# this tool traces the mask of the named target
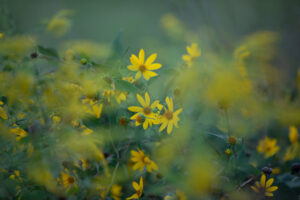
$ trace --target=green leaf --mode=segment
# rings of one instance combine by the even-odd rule
[[[136,86],[128,82],[123,80],[118,79],[116,80],[115,81],[115,85],[117,90],[122,91],[133,92],[137,92],[138,90]]]
[[[59,58],[58,52],[54,49],[52,48],[47,48],[39,45],[38,48],[39,53],[40,53],[46,56],[50,57]]]

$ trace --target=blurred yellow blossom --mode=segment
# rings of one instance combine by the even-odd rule
[[[111,197],[115,200],[121,200],[122,188],[122,186],[115,184],[111,187]]]
[[[275,138],[272,139],[268,137],[264,137],[266,138],[261,139],[257,147],[257,151],[262,154],[264,154],[265,158],[267,158],[272,156],[278,152],[280,148],[277,145],[277,139]]]
[[[3,108],[3,106],[2,108],[3,103],[4,102],[0,101],[0,118],[4,119],[5,120],[8,118],[6,112]]]
[[[139,151],[131,150],[131,161],[136,163],[133,166],[133,170],[135,170],[139,169],[141,171],[146,167],[148,172],[151,173],[153,169],[154,170],[158,170],[158,167],[155,162],[151,161],[149,157],[144,154],[144,152],[139,149],[137,150]]]
[[[132,181],[132,185],[133,187],[136,192],[136,193],[131,196],[125,199],[127,200],[134,199],[138,199],[142,196],[144,184],[143,186],[143,177],[140,177],[139,184],[138,183],[134,181],[133,183]]]
[[[191,46],[187,46],[186,49],[188,54],[184,54],[182,57],[182,58],[186,63],[188,66],[192,66],[196,58],[197,58],[201,55],[201,51],[198,47],[198,44],[194,43],[192,43]]]
[[[11,127],[10,132],[15,134],[17,136],[16,139],[18,141],[27,136],[27,132],[21,128],[19,127],[15,124],[14,123],[14,128],[12,128]]]
[[[71,27],[71,23],[70,19],[67,18],[74,13],[72,12],[74,11],[66,10],[62,10],[58,12],[54,15],[54,16],[48,23],[46,29],[46,31],[53,33],[55,36],[60,37],[64,35],[70,28]]]

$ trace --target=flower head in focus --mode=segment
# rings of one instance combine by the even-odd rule
[[[137,73],[135,76],[136,81],[138,79],[143,75],[143,77],[146,79],[144,80],[148,80],[152,77],[159,75],[151,70],[156,70],[161,68],[162,66],[161,64],[157,63],[153,63],[155,60],[157,56],[157,54],[156,53],[152,54],[145,60],[145,53],[143,49],[141,49],[139,53],[139,57],[135,56],[137,55],[132,54],[130,58],[131,63],[132,64],[128,66],[128,69],[132,71],[137,71]]]
[[[178,115],[182,112],[182,108],[178,109],[179,110],[174,111],[173,106],[173,99],[168,97],[166,97],[166,103],[168,108],[164,108],[164,113],[163,115],[159,117],[159,123],[161,123],[162,124],[159,129],[159,132],[163,131],[167,126],[167,133],[169,134],[172,132],[173,128],[173,126],[178,127],[178,121],[180,120],[178,117]]]
[[[151,105],[149,93],[147,91],[145,94],[145,99],[143,99],[138,93],[137,95],[137,99],[142,106],[143,107],[133,106],[128,107],[128,110],[136,113],[129,119],[134,120],[136,120],[136,126],[138,126],[143,122],[140,120],[141,116],[141,115],[145,117],[145,121],[143,123],[143,127],[145,130],[154,123],[157,119],[158,114],[154,112],[155,110],[156,109],[161,110],[163,106],[160,104],[158,100],[154,101]]]
[[[272,186],[274,180],[275,179],[271,178],[268,180],[266,180],[266,175],[264,174],[263,173],[260,179],[260,182],[257,181],[255,184],[255,186],[251,186],[252,190],[256,192],[257,193],[264,194],[262,195],[270,197],[274,196],[274,194],[272,192],[276,191],[279,188],[276,186]]]

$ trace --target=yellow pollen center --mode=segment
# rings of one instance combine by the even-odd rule
[[[171,120],[173,117],[173,113],[172,112],[168,112],[168,110],[165,114],[166,118],[169,120]]]
[[[140,65],[139,68],[140,71],[142,72],[146,71],[146,66],[144,65]]]

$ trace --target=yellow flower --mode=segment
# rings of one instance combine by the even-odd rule
[[[162,105],[161,104],[160,105],[158,100],[154,101],[151,105],[150,101],[150,97],[148,93],[147,91],[145,94],[145,101],[138,93],[137,95],[137,99],[142,106],[143,107],[133,106],[128,107],[128,110],[132,112],[137,112],[129,119],[134,120],[136,120],[136,126],[138,126],[140,125],[142,121],[140,120],[141,116],[141,115],[145,117],[145,121],[143,123],[143,128],[146,130],[148,127],[148,125],[152,126],[152,125],[157,119],[157,113],[153,112],[153,108],[154,110],[156,108],[160,110],[162,109]]]
[[[131,150],[131,161],[136,163],[132,166],[133,170],[135,170],[139,169],[140,171],[140,172],[146,167],[148,172],[151,173],[153,169],[154,170],[158,170],[158,167],[155,162],[151,161],[149,157],[144,154],[144,152],[139,149],[138,150],[138,151]]]
[[[141,49],[139,53],[139,58],[135,55],[133,54],[131,55],[130,60],[132,65],[130,65],[129,64],[128,69],[132,71],[137,71],[137,73],[135,77],[136,81],[138,79],[143,75],[143,77],[147,80],[148,80],[152,77],[154,77],[158,75],[158,74],[150,70],[156,70],[162,67],[162,65],[158,63],[153,63],[155,60],[157,56],[157,54],[156,53],[152,54],[148,57],[146,61],[145,60],[145,54],[143,49]]]
[[[159,123],[162,123],[161,127],[159,128],[159,132],[163,131],[167,126],[167,133],[169,134],[172,132],[173,126],[178,127],[178,121],[180,120],[178,117],[178,115],[182,112],[182,108],[181,108],[174,112],[173,109],[173,102],[172,98],[166,97],[166,103],[168,107],[168,109],[164,108],[164,113],[161,117],[160,115]]]
[[[188,54],[184,54],[182,57],[182,58],[186,63],[188,66],[192,66],[194,62],[194,60],[200,56],[201,55],[201,51],[202,50],[198,49],[198,44],[194,43],[192,43],[191,46],[187,46],[186,49]]]
[[[294,126],[290,126],[289,129],[289,138],[291,143],[293,144],[298,143],[298,131],[296,127]]]
[[[286,161],[292,160],[296,158],[299,153],[300,148],[299,150],[298,135],[298,131],[296,127],[294,126],[290,126],[289,130],[289,139],[291,143],[291,144],[286,150],[283,160]]]
[[[1,118],[5,120],[8,118],[6,113],[4,109],[1,107],[4,103],[1,101],[0,102],[0,118]]]
[[[88,98],[82,100],[83,103],[88,103],[89,101],[90,105],[90,106],[87,107],[86,110],[87,113],[91,114],[98,119],[100,118],[102,112],[103,104],[100,104],[98,105],[97,101],[94,101]]]
[[[142,196],[143,190],[143,179],[144,178],[140,177],[139,184],[138,183],[134,181],[133,183],[132,181],[132,185],[136,192],[136,193],[131,196],[127,198],[127,200],[134,199],[138,199]]]
[[[267,181],[266,180],[266,175],[264,174],[262,174],[260,181],[260,183],[257,181],[255,186],[251,186],[252,189],[256,192],[264,195],[265,196],[271,197],[275,195],[272,192],[276,191],[278,188],[277,186],[270,186],[273,184],[274,180],[275,179],[271,178]]]
[[[226,155],[231,155],[232,151],[230,149],[226,149],[225,151]]]
[[[81,126],[81,127],[83,130],[81,134],[84,135],[88,135],[94,132],[93,131],[93,130],[89,128],[84,125]]]
[[[54,125],[58,124],[61,120],[62,119],[58,116],[53,116],[52,118]]]
[[[126,81],[130,83],[134,83],[135,81],[135,79],[131,76],[127,77],[122,77],[122,80]]]
[[[121,200],[120,195],[121,197],[122,186],[114,184],[111,189],[111,195],[114,200]]]
[[[1,39],[4,35],[5,34],[0,32],[0,37]]]
[[[8,177],[13,180],[17,180],[21,182],[22,182],[22,178],[21,178],[19,170],[14,170],[13,174]]]
[[[71,22],[67,17],[73,14],[73,12],[69,10],[61,10],[63,11],[59,11],[49,22],[46,28],[46,31],[53,33],[55,36],[60,37],[64,35],[70,28],[71,26]]]
[[[77,187],[77,182],[75,178],[76,177],[71,176],[68,171],[67,169],[65,172],[61,172],[61,178],[56,179],[60,182],[59,183],[61,184],[68,190],[66,191],[70,190],[71,187]]]
[[[277,141],[275,138],[273,139],[266,137],[264,139],[260,140],[258,145],[257,147],[257,151],[260,153],[265,155],[265,158],[271,157],[272,156],[278,152],[280,148],[276,145]]]
[[[18,141],[27,136],[27,132],[24,130],[20,128],[15,124],[14,123],[14,128],[12,128],[11,127],[10,132],[15,134],[16,136],[17,134],[16,140]]]

